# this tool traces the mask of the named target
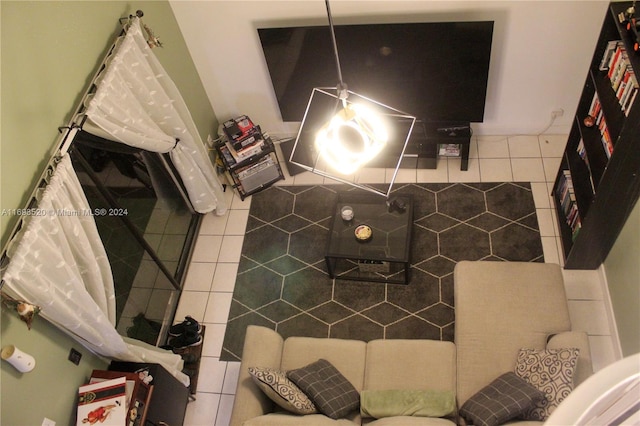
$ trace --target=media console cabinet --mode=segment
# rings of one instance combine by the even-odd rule
[[[400,168],[436,169],[439,153],[440,145],[458,145],[461,162],[461,170],[468,170],[470,143],[472,133],[469,122],[431,122],[417,121],[415,125],[406,148]],[[367,167],[396,168],[395,161],[403,146],[389,146],[391,155],[382,156],[371,161]],[[288,161],[295,143],[295,138],[280,141],[280,147],[289,172],[292,175],[306,171],[302,168]]]

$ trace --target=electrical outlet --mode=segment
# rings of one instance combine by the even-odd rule
[[[214,146],[214,141],[211,135],[209,134],[207,137],[207,143],[209,148],[213,148]]]
[[[40,426],[55,426],[56,424],[56,422],[52,420],[45,417],[42,422],[42,425]]]
[[[69,361],[76,365],[79,365],[82,355],[80,352],[73,348],[71,348],[68,358]]]
[[[557,108],[557,109],[552,110],[551,114],[551,118],[554,119],[563,116],[564,112],[565,111],[561,108]]]

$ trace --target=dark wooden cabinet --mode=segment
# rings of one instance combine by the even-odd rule
[[[627,13],[633,2],[612,2],[606,14],[569,135],[567,144],[552,192],[556,208],[565,264],[567,269],[596,269],[604,261],[632,210],[640,193],[640,100],[636,100],[640,70],[640,54],[636,49],[635,19]]]
[[[161,425],[170,426],[178,426],[183,424],[187,405],[189,401],[189,388],[185,386],[159,364],[151,363],[138,363],[114,361],[109,366],[109,371],[128,372],[136,372],[142,369],[148,369],[149,373],[153,378],[152,384],[153,390],[150,400],[148,404],[144,426],[157,426]]]

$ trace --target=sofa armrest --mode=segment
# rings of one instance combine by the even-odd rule
[[[283,338],[275,331],[265,327],[251,325],[247,328],[234,403],[230,422],[230,426],[240,426],[249,419],[263,415],[273,411],[273,404],[255,384],[248,371],[248,367],[267,367],[279,369],[281,362],[283,343]]]
[[[457,357],[457,396],[461,406],[470,397],[503,373],[513,370],[516,364],[518,351],[522,348],[544,349],[550,334],[571,331],[571,325],[561,266],[554,264],[527,262],[461,261],[455,265],[454,274],[455,338]]]
[[[574,379],[574,387],[576,387],[590,376],[593,374],[592,362],[588,337],[586,333],[577,331],[570,331],[566,332],[561,332],[550,337],[547,344],[547,349],[578,348],[580,351]]]

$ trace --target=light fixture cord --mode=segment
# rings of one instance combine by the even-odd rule
[[[344,100],[346,97],[347,92],[346,91],[347,87],[343,80],[336,39],[334,29],[333,21],[329,3],[329,0],[325,0],[326,7],[329,23],[333,46],[338,76],[339,81],[338,86],[338,93],[340,98]]]

